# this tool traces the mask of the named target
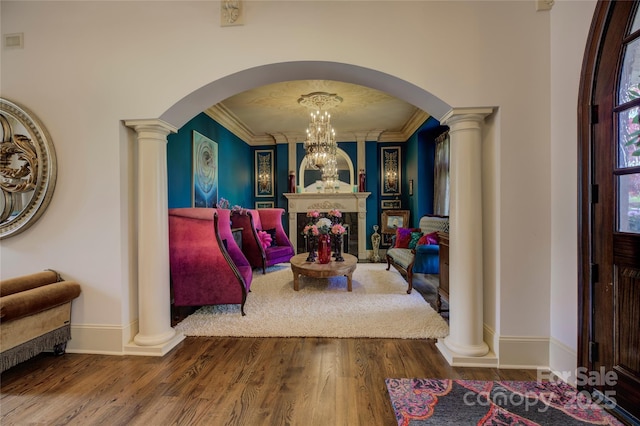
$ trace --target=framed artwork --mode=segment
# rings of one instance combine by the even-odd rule
[[[381,195],[397,195],[401,194],[401,147],[397,146],[392,147],[381,147],[381,183]]]
[[[394,234],[397,228],[405,227],[409,227],[409,220],[410,210],[386,210],[388,211],[383,211],[381,221],[382,225],[381,232],[384,234]]]
[[[274,150],[255,150],[255,160],[254,164],[255,168],[255,197],[274,197],[274,172],[273,174],[274,166]]]
[[[391,242],[392,244],[394,234],[385,233],[381,234],[382,237],[381,242],[381,246],[383,247],[387,247],[391,246]]]
[[[259,201],[255,203],[255,207],[256,209],[265,208],[273,208],[274,206],[274,202],[272,201]]]
[[[399,200],[382,200],[381,203],[381,207],[383,210],[386,209],[400,209],[401,207],[401,201]]]
[[[218,199],[218,144],[200,133],[193,131],[192,146],[192,184],[193,188],[192,201],[193,207],[215,207]]]

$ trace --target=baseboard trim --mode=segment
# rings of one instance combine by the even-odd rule
[[[133,326],[131,324],[125,326],[103,325],[75,325],[71,324],[71,339],[67,345],[67,352],[72,353],[98,354],[115,355],[124,355],[124,343],[125,339],[130,340],[129,335]]]
[[[573,349],[556,339],[552,337],[549,344],[549,370],[554,374],[559,377],[565,378],[566,381],[574,387],[576,384],[577,358],[577,351]]]
[[[499,336],[499,352],[498,356],[499,362],[499,368],[516,369],[535,369],[546,368],[549,364],[549,337],[539,336],[540,337],[522,336]]]

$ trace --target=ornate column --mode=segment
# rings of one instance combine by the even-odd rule
[[[137,180],[138,274],[139,331],[132,341],[125,346],[125,353],[145,355],[163,355],[185,338],[182,334],[177,334],[171,326],[168,226],[167,177],[167,157],[166,152],[167,134],[178,131],[175,127],[158,119],[125,121],[125,125],[134,129],[137,134],[138,151]]]
[[[494,365],[498,362],[492,354],[484,359],[490,349],[483,340],[483,276],[482,205],[482,125],[485,117],[492,112],[492,108],[463,108],[450,111],[441,122],[449,126],[450,146],[450,272],[450,331],[449,336],[438,341],[437,346],[450,364],[467,366],[476,365],[481,366]]]

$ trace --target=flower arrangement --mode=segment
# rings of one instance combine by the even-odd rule
[[[248,209],[245,208],[240,206],[241,205],[234,205],[231,209],[231,215],[237,214],[238,215],[247,215],[248,213]]]
[[[307,261],[315,261],[315,254],[314,252],[320,236],[324,236],[333,235],[332,242],[336,261],[342,261],[344,260],[340,253],[342,239],[342,235],[346,233],[346,229],[342,223],[342,213],[336,209],[331,209],[324,216],[317,210],[309,210],[306,215],[310,222],[303,228],[302,234],[306,236],[309,240],[310,244],[309,256]]]
[[[341,235],[345,233],[346,229],[341,222],[342,214],[339,210],[335,209],[329,211],[326,215],[326,217],[321,217],[319,210],[311,210],[307,212],[307,216],[309,219],[309,223],[304,228],[302,234],[315,236],[328,234]]]
[[[229,201],[224,198],[221,197],[218,202],[217,204],[217,208],[224,209],[229,209],[230,204]]]

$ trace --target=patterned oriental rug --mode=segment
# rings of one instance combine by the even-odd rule
[[[398,425],[524,425],[624,425],[620,421],[571,386],[563,382],[505,381],[476,381],[472,380],[388,378],[386,383]]]

